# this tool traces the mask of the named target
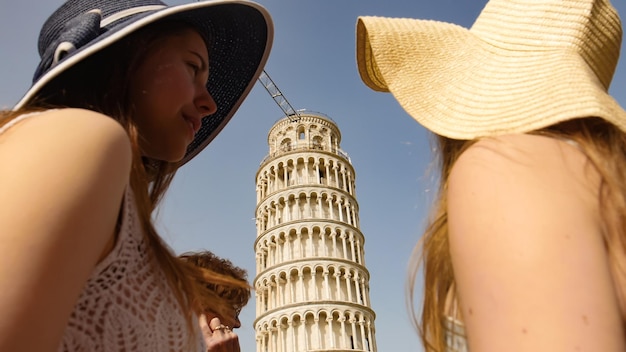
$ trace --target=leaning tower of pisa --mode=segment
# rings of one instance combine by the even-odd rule
[[[359,210],[355,192],[355,173],[348,155],[340,149],[341,135],[336,123],[328,116],[317,112],[301,111],[297,123],[285,118],[275,123],[268,135],[269,153],[261,163],[256,176],[257,205],[255,214],[257,233],[255,244],[256,260],[256,276],[254,281],[256,301],[256,315],[255,324],[257,352],[348,351],[377,351],[374,326],[375,314],[369,304],[369,273],[365,266],[364,249],[364,237],[359,228]]]

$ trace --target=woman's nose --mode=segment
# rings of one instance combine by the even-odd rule
[[[215,101],[209,91],[203,86],[200,90],[195,100],[195,104],[199,112],[205,117],[214,113],[217,111],[217,105]]]

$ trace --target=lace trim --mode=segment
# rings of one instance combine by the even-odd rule
[[[468,352],[468,347],[465,333],[465,329],[464,324],[460,321],[446,315],[444,323],[445,330],[446,348],[446,352]]]

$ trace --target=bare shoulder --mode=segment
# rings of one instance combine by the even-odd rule
[[[538,135],[519,134],[496,137],[480,140],[466,150],[459,158],[453,167],[449,178],[450,192],[463,192],[466,187],[473,185],[481,187],[491,186],[487,188],[501,187],[512,190],[519,187],[538,188],[543,195],[544,200],[561,198],[568,201],[576,200],[588,203],[589,207],[596,207],[597,193],[600,179],[598,174],[582,151],[572,143],[557,139]]]
[[[508,233],[514,233],[506,228],[515,224],[515,229],[539,227],[543,229],[558,228],[566,231],[574,224],[590,229],[597,234],[600,230],[598,196],[600,178],[585,156],[576,146],[561,140],[535,135],[508,135],[500,137],[485,139],[475,143],[462,154],[453,166],[448,179],[448,213],[452,230],[459,224],[465,228],[477,219],[483,219],[483,224],[489,222],[493,228],[500,225]],[[472,240],[464,235],[459,241]],[[451,231],[453,238],[458,231]]]
[[[89,216],[98,217],[93,201],[111,206],[104,213],[117,212],[119,208],[119,201],[129,180],[132,156],[129,138],[121,125],[111,118],[95,112],[79,109],[60,109],[45,112],[19,122],[0,135],[0,163],[3,167],[3,178],[0,184],[0,193],[4,196],[3,200],[31,196],[36,197],[31,207],[35,211],[39,205],[45,208],[45,201],[56,203],[62,210],[65,203],[67,207],[65,214],[69,216],[80,216],[81,212],[91,210],[96,211]],[[83,207],[73,208],[81,202],[88,203]]]
[[[66,108],[68,109],[60,109],[43,112],[34,117],[26,119],[11,128],[0,136],[3,140],[8,141],[14,135],[19,134],[20,137],[29,137],[28,142],[36,142],[38,137],[43,141],[47,141],[54,138],[71,141],[75,139],[81,142],[85,142],[94,139],[94,141],[117,140],[128,140],[125,132],[121,125],[113,119],[105,115],[93,111],[82,109]],[[22,138],[16,138],[13,142],[25,141]]]
[[[0,327],[0,350],[19,350],[21,345],[23,350],[51,350],[57,347],[66,322],[83,287],[96,264],[112,243],[123,197],[129,180],[131,161],[130,141],[122,127],[109,117],[86,110],[62,109],[43,113],[39,116],[28,118],[11,127],[0,136],[0,167],[2,174],[0,185],[0,222],[3,226],[0,235],[0,284],[3,288],[0,293]],[[29,338],[28,331],[40,331],[38,339]],[[47,292],[37,296],[32,292]],[[33,319],[43,316],[47,319]]]
[[[60,166],[67,163],[75,166],[70,169],[79,167],[86,171],[93,167],[97,168],[103,165],[119,168],[121,172],[126,173],[130,170],[131,153],[130,140],[121,125],[113,119],[99,113],[82,109],[61,109],[44,112],[34,117],[23,120],[0,135],[0,141],[3,145],[0,149],[0,159],[6,162],[17,161],[27,158],[34,160],[41,158],[47,160],[41,167],[63,172],[60,168],[47,165],[56,163]],[[28,167],[38,168],[37,164],[30,162]]]
[[[451,171],[448,184],[448,229],[451,255],[459,297],[469,337],[470,349],[484,351],[516,350],[551,351],[556,346],[562,346],[563,350],[586,350],[621,351],[625,347],[617,298],[612,281],[598,213],[597,195],[599,178],[581,151],[565,141],[534,135],[511,135],[479,141],[462,154]]]

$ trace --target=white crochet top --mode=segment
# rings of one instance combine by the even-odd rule
[[[153,254],[148,246],[141,230],[132,190],[127,188],[123,204],[121,226],[114,248],[93,270],[73,310],[58,351],[63,352],[91,351],[96,352],[133,352],[137,351],[156,352],[173,352],[190,351],[190,333],[194,335],[195,346],[194,351],[207,351],[198,327],[190,332],[186,319]],[[0,128],[0,133],[26,118],[37,114],[24,114]]]
[[[465,328],[464,324],[460,321],[450,316],[446,316],[444,322],[445,330],[446,348],[446,352],[468,352],[468,346],[466,337],[465,332]]]

